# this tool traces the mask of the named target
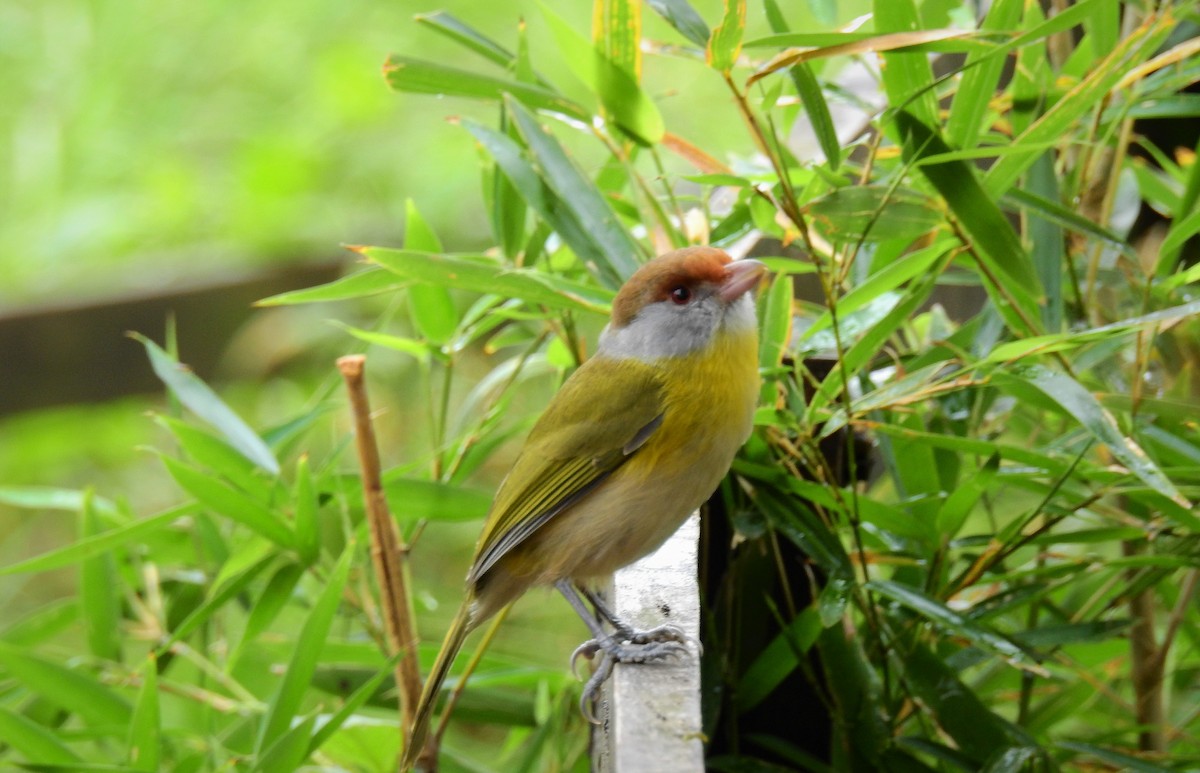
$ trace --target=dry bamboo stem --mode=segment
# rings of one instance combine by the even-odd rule
[[[354,418],[357,446],[361,469],[364,501],[370,529],[372,562],[380,589],[383,614],[391,656],[402,653],[396,664],[396,683],[400,698],[402,733],[412,726],[414,711],[421,692],[421,684],[417,652],[418,639],[408,586],[408,578],[406,560],[407,548],[401,541],[397,527],[389,512],[381,481],[380,462],[364,381],[365,355],[352,355],[338,358],[337,365],[346,383]]]

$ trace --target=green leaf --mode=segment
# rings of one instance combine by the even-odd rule
[[[95,657],[115,661],[121,661],[120,621],[121,611],[120,587],[112,554],[107,552],[93,554],[81,560],[80,571],[79,602],[90,653]],[[80,540],[98,536],[104,532],[92,503],[90,495],[86,493],[80,515]]]
[[[686,0],[646,0],[653,10],[691,42],[700,47],[707,47],[710,33],[707,25],[702,18]]]
[[[910,652],[899,655],[904,667],[904,678],[913,696],[921,701],[933,714],[942,728],[954,741],[960,751],[976,764],[980,764],[1010,746],[1033,746],[1037,745],[1022,730],[994,713],[981,701],[976,692],[962,682],[956,672],[934,653],[919,643]]]
[[[219,438],[199,428],[169,416],[159,415],[155,417],[156,422],[172,433],[182,449],[190,459],[227,479],[249,494],[261,500],[269,500],[272,495],[272,487],[258,474],[256,465],[231,446]]]
[[[479,32],[447,11],[436,11],[428,14],[417,14],[414,18],[417,22],[425,25],[494,63],[507,69],[516,61],[514,54],[495,41]]]
[[[183,640],[231,600],[241,594],[262,571],[276,562],[276,556],[273,550],[261,549],[244,554],[254,557],[255,561],[247,566],[233,566],[232,562],[227,562],[222,568],[221,573],[211,586],[205,600],[182,621],[178,624],[165,641],[159,643],[156,651],[160,657],[164,656],[175,642]],[[266,548],[265,543],[258,543]]]
[[[918,613],[935,626],[951,635],[961,637],[986,650],[1014,663],[1032,665],[1033,661],[1019,646],[1009,639],[964,617],[940,602],[911,587],[885,580],[871,580],[865,587]]]
[[[116,512],[116,507],[111,501],[84,491],[38,486],[0,486],[0,502],[17,508],[44,510],[58,510],[72,512],[78,512],[83,506],[85,497],[90,497],[93,507],[99,512],[110,515]]]
[[[934,206],[931,199],[915,191],[880,185],[862,185],[839,188],[810,202],[806,207],[815,228],[831,241],[845,243],[863,241],[912,240],[927,233],[944,222],[943,212]]]
[[[498,294],[553,308],[579,310],[608,315],[613,296],[612,292],[531,269],[516,269],[497,264],[484,255],[454,256],[372,247],[359,248],[365,257],[406,278],[435,283],[479,293]]]
[[[980,52],[972,52],[966,59],[961,80],[950,107],[945,126],[945,132],[949,145],[959,148],[971,148],[977,144],[990,103],[996,91],[1005,60],[997,56],[988,56],[985,60]],[[980,27],[981,31],[1007,32],[1015,28],[1020,19],[1024,4],[1022,0],[998,0],[993,3]]]
[[[978,181],[972,168],[962,161],[919,164],[920,170],[937,190],[956,217],[980,264],[982,278],[994,305],[1011,329],[1020,336],[1041,333],[1041,312],[1038,306],[1040,289],[1029,258],[1016,234],[996,203]],[[895,117],[904,139],[904,156],[914,162],[950,150],[935,131],[906,112],[900,110]]]
[[[746,712],[760,703],[793,672],[804,655],[815,642],[822,629],[820,618],[815,608],[806,608],[788,624],[788,628],[775,636],[760,652],[738,680],[736,698],[736,710],[740,713]]]
[[[354,542],[350,542],[329,577],[305,621],[295,644],[293,655],[277,692],[268,707],[255,747],[256,753],[260,755],[269,748],[287,731],[298,712],[307,692],[340,601],[356,549]]]
[[[257,434],[239,417],[202,381],[187,368],[148,339],[138,334],[130,335],[143,344],[156,374],[183,405],[217,429],[236,449],[250,460],[272,474],[279,475],[280,467],[272,452]]]
[[[605,198],[592,181],[584,175],[549,131],[543,126],[521,105],[511,99],[506,102],[520,134],[527,146],[539,176],[544,182],[572,212],[580,224],[601,249],[600,264],[588,267],[608,287],[617,287],[637,269],[640,249]]]
[[[64,567],[103,553],[142,538],[170,525],[179,519],[199,511],[197,504],[189,503],[129,524],[125,526],[101,532],[31,558],[0,568],[0,575],[45,571]]]
[[[724,0],[724,14],[721,22],[712,32],[707,42],[706,51],[706,60],[709,66],[720,72],[728,74],[736,63],[741,50],[746,18],[746,0]]]
[[[517,141],[507,135],[469,120],[464,120],[463,124],[492,157],[507,179],[522,198],[587,265],[601,266],[606,263],[604,249],[590,232],[582,225],[574,211],[541,178]]]
[[[394,674],[394,667],[402,653],[397,653],[369,679],[364,682],[343,702],[339,708],[310,738],[307,755],[312,755],[326,743],[378,690],[383,683]]]
[[[1138,26],[1098,63],[1089,70],[1085,78],[1051,106],[1043,115],[1012,141],[1012,146],[1030,148],[1029,152],[1007,155],[997,161],[985,174],[984,186],[991,196],[1003,195],[1041,154],[1037,146],[1045,142],[1051,142],[1075,135],[1072,127],[1102,104],[1113,88],[1127,73],[1132,64],[1141,60],[1160,45],[1174,25],[1168,14],[1156,17],[1155,23]],[[1072,10],[1081,8],[1085,3],[1075,5]]]
[[[444,362],[448,358],[442,352],[438,345],[427,341],[362,329],[334,321],[333,324],[358,339],[367,343],[379,346],[411,356],[420,362],[427,363],[432,357]]]
[[[891,108],[908,111],[918,120],[928,125],[936,125],[937,109],[933,87],[933,75],[928,55],[918,52],[891,52],[882,54],[882,78]],[[914,0],[874,0],[873,7],[876,30],[880,33],[914,33],[920,31],[920,18]]]
[[[309,288],[281,293],[258,301],[255,305],[262,307],[280,306],[353,299],[397,291],[405,287],[406,283],[390,272],[377,267],[343,277],[328,283]]]
[[[837,300],[838,317],[845,323],[847,317],[910,280],[927,274],[937,262],[945,257],[955,242],[943,239],[929,246],[907,254],[888,264]],[[831,326],[832,316],[826,311],[801,333],[800,340],[805,340]]]
[[[160,710],[158,692],[158,662],[151,652],[140,671],[141,683],[129,730],[129,764],[135,769],[141,771],[158,771],[160,767],[160,749],[161,729]]]
[[[295,506],[294,516],[297,550],[303,562],[307,565],[314,563],[319,556],[320,548],[320,532],[318,518],[319,502],[307,454],[298,459],[293,495]]]
[[[654,145],[661,141],[664,133],[663,121],[657,107],[641,88],[631,71],[620,66],[605,56],[583,36],[546,4],[542,3],[541,8],[565,60],[575,75],[597,95],[612,121],[642,145]]]
[[[509,95],[530,108],[561,114],[580,121],[590,122],[590,116],[585,109],[554,91],[541,86],[513,80],[502,79],[392,54],[384,65],[384,75],[390,87],[398,91],[423,94],[458,97],[497,102]]]
[[[975,474],[967,475],[943,502],[937,514],[936,527],[938,533],[945,539],[951,539],[956,536],[965,523],[967,518],[986,490],[999,467],[1000,457],[999,452],[994,452]]]
[[[162,460],[171,475],[184,490],[211,510],[251,529],[281,548],[294,548],[295,536],[287,524],[280,520],[270,508],[256,500],[182,462],[163,455]]]
[[[253,771],[295,771],[307,757],[312,734],[316,719],[316,714],[308,716],[290,726],[272,745],[260,754]]]
[[[71,669],[0,640],[0,666],[7,672],[9,677],[67,712],[79,715],[87,724],[99,730],[124,732],[132,718],[132,709],[127,701],[97,679],[81,670]]]
[[[1069,375],[1040,366],[1031,366],[1010,375],[1036,388],[1060,406],[1095,437],[1107,446],[1114,456],[1125,465],[1127,469],[1154,490],[1178,506],[1167,511],[1166,515],[1189,529],[1200,529],[1200,520],[1191,511],[1192,505],[1132,438],[1122,432],[1115,419],[1083,385]]]
[[[415,283],[408,289],[409,311],[415,327],[424,338],[438,345],[443,345],[454,335],[458,322],[458,316],[453,302],[447,289],[441,285],[425,283]],[[406,199],[404,249],[432,253],[442,253],[442,244],[430,225],[424,220],[412,199]]]
[[[482,519],[491,507],[492,496],[489,492],[435,481],[402,477],[397,471],[385,473],[383,483],[387,498],[397,518],[407,522],[423,519],[446,521]],[[359,482],[356,477],[346,478],[346,483],[358,491]]]
[[[29,762],[41,765],[70,766],[83,762],[81,758],[60,740],[58,736],[44,726],[4,706],[0,706],[0,738]]]
[[[300,564],[286,563],[278,569],[255,600],[238,643],[230,659],[236,661],[247,645],[255,641],[271,624],[291,599],[304,573],[304,569]]]
[[[1059,748],[1093,757],[1121,771],[1130,771],[1134,773],[1171,773],[1177,768],[1161,766],[1149,760],[1091,744],[1074,741],[1057,741],[1054,745]]]
[[[777,368],[781,363],[791,337],[793,313],[793,285],[791,276],[784,274],[777,274],[773,279],[765,296],[760,346],[759,364],[761,368],[770,369]],[[764,386],[773,396],[774,387]],[[773,397],[768,399],[768,403],[774,403]]]

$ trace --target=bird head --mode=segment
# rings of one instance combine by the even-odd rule
[[[699,246],[680,249],[651,260],[636,271],[622,287],[614,300],[611,322],[602,335],[599,348],[602,353],[616,357],[634,357],[647,361],[685,355],[704,349],[719,335],[725,333],[753,333],[756,328],[753,292],[765,270],[763,264],[754,260],[733,261],[728,254],[716,248]]]

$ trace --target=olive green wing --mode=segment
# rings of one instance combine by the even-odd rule
[[[636,360],[590,359],[565,383],[532,430],[511,471],[501,485],[481,535],[468,581],[477,582],[495,563],[552,518],[561,513],[597,487],[648,440],[663,420],[662,385],[655,368]]]

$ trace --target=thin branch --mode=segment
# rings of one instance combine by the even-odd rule
[[[370,528],[372,561],[381,593],[381,604],[390,647],[389,656],[401,655],[396,664],[396,682],[400,698],[402,729],[412,727],[416,704],[422,691],[417,654],[418,641],[409,591],[406,560],[407,548],[401,541],[397,527],[389,512],[381,481],[380,460],[364,382],[365,355],[353,355],[339,358],[337,364],[346,384],[355,422],[356,438],[362,476],[364,502]]]

